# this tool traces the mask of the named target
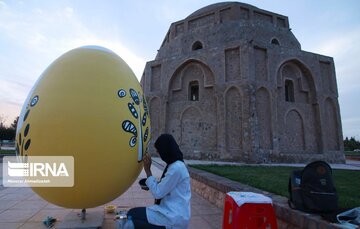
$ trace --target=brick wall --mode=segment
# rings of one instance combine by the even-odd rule
[[[201,8],[182,20],[172,23],[154,60],[147,62],[141,82],[144,93],[149,104],[153,140],[162,133],[171,133],[179,144],[186,159],[222,161],[234,161],[250,163],[308,163],[314,160],[323,160],[333,163],[345,163],[343,151],[341,122],[336,81],[335,64],[333,58],[301,50],[301,45],[289,28],[289,22],[287,17],[246,4],[237,2],[223,2]],[[198,86],[198,99],[193,100],[190,89],[194,84]],[[157,152],[150,143],[149,152]]]

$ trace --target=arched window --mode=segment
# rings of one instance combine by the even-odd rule
[[[294,95],[294,85],[292,80],[285,80],[285,101],[290,102],[295,102]]]
[[[271,44],[278,45],[280,45],[280,43],[278,39],[274,38],[271,40]]]
[[[193,81],[189,83],[189,100],[192,101],[198,101],[199,99],[199,86],[198,81]]]
[[[202,49],[203,47],[202,43],[200,41],[196,41],[192,46],[192,50],[194,50],[192,51]]]

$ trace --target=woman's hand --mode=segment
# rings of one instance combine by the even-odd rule
[[[146,153],[143,158],[144,169],[146,174],[147,174],[147,177],[152,176],[151,168],[151,164],[152,162],[151,157],[149,153]]]

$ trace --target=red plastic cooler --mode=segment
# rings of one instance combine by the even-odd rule
[[[230,192],[226,194],[224,206],[223,225],[223,229],[237,229],[248,228],[246,229],[266,228],[277,229],[277,225],[276,216],[274,210],[272,206],[272,202],[271,198],[264,196],[265,195],[249,192]]]

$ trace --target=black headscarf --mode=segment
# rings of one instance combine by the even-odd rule
[[[179,147],[172,135],[168,134],[161,134],[155,142],[155,147],[160,155],[161,159],[169,165],[170,164],[178,160],[183,161],[183,155],[179,148]]]
[[[155,142],[155,147],[160,155],[161,159],[167,164],[165,168],[161,177],[162,180],[163,176],[164,178],[167,171],[169,165],[179,160],[179,161],[183,161],[183,155],[179,148],[179,147],[172,135],[168,134],[161,134]],[[155,199],[155,204],[160,204],[161,200],[162,199]]]

